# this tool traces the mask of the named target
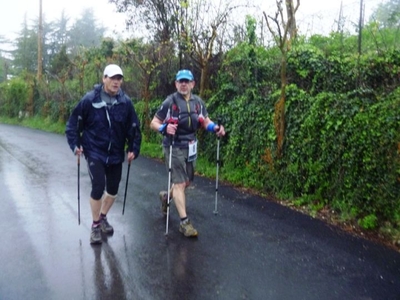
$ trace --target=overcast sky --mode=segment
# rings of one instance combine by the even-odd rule
[[[299,9],[297,15],[298,24],[301,34],[309,34],[320,33],[325,34],[335,27],[335,20],[337,20],[339,14],[341,1],[343,4],[343,10],[345,15],[348,20],[357,23],[359,12],[360,0],[301,0]],[[80,15],[83,9],[89,7],[93,7],[95,16],[105,27],[109,29],[109,33],[115,31],[122,35],[125,29],[124,20],[124,15],[115,13],[115,6],[111,4],[106,0],[42,0],[43,6],[43,12],[47,21],[53,21],[60,18],[63,8],[67,15],[73,19]],[[28,22],[38,17],[39,8],[39,0],[1,0],[3,5],[0,11],[0,36],[13,39],[21,29],[26,13]],[[253,0],[253,3],[260,3],[261,9],[257,12],[264,11],[269,15],[273,15],[275,11],[275,0]],[[364,0],[367,16],[382,0]]]
[[[341,5],[342,3],[342,8],[343,16],[347,22],[346,25],[354,24],[358,24],[360,5],[360,0],[300,0],[300,5],[296,15],[297,25],[299,28],[301,34],[311,35],[312,34],[327,34],[338,27],[334,21],[337,21],[339,16]],[[381,3],[387,2],[383,0],[363,0],[365,8],[365,21],[367,21],[372,11]],[[273,16],[276,9],[275,0],[260,0],[262,4],[262,10],[267,12],[267,14]]]
[[[59,19],[63,10],[71,19],[75,19],[81,15],[82,11],[86,8],[93,8],[95,16],[104,27],[108,28],[111,33],[114,29],[121,32],[125,29],[124,20],[124,15],[115,13],[115,5],[109,4],[107,0],[42,0],[42,9],[47,22]],[[8,1],[4,0],[0,0],[3,4],[0,13],[0,36],[8,37],[13,36],[21,30],[25,15],[25,14],[30,25],[31,21],[38,18],[39,12],[39,0],[12,0]],[[6,4],[2,2],[8,2]]]

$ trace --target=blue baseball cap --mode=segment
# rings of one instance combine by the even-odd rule
[[[176,78],[177,81],[184,79],[186,79],[191,81],[195,80],[194,79],[192,72],[188,70],[184,69],[185,70],[181,70],[177,73]]]

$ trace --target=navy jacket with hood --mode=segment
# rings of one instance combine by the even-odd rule
[[[109,108],[101,98],[100,93],[103,86],[99,84],[84,96],[73,110],[71,115],[67,123],[65,131],[68,143],[72,151],[79,145],[78,134],[78,117],[82,118],[82,132],[81,143],[85,157],[97,159],[107,164],[118,164],[124,161],[126,152],[125,145],[127,144],[129,152],[134,152],[135,158],[139,157],[141,141],[140,123],[133,105],[130,98],[120,89],[113,104]],[[136,124],[135,137],[133,141],[130,137],[132,132],[133,124]]]

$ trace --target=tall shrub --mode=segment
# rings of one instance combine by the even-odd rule
[[[27,83],[23,79],[19,78],[15,78],[7,82],[2,84],[2,93],[3,95],[0,100],[1,101],[0,105],[2,113],[2,115],[12,118],[18,117],[20,111],[25,111],[28,100],[29,92],[29,87]]]

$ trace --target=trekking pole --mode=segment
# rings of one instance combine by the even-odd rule
[[[78,225],[80,225],[80,154],[78,154],[77,157],[77,189],[78,207]],[[78,116],[77,127],[78,140],[77,141],[77,147],[79,150],[81,146],[81,142],[82,122],[82,117],[80,116]]]
[[[126,198],[127,193],[128,181],[130,169],[131,164],[132,163],[128,162],[127,175],[125,189],[124,199],[123,206],[122,215],[124,215],[125,208]]]
[[[217,151],[216,170],[216,176],[215,195],[215,205],[214,214],[218,214],[217,206],[218,204],[218,185],[219,167],[220,162],[219,159],[220,142],[220,138],[221,137],[217,136]],[[221,126],[221,117],[218,117],[218,126]]]
[[[130,170],[131,162],[128,162],[128,166],[126,180],[125,190],[123,206],[122,215],[124,215],[125,207],[127,192],[128,183],[129,175]],[[136,123],[133,123],[132,126],[129,139],[128,142],[129,145],[133,142],[136,134]]]
[[[173,136],[171,135],[169,135],[169,159],[168,166],[169,164],[168,171],[168,178],[167,203],[167,208],[166,225],[166,229],[165,236],[169,235],[168,234],[169,217],[170,207],[170,193],[171,185],[172,159],[172,150]]]

